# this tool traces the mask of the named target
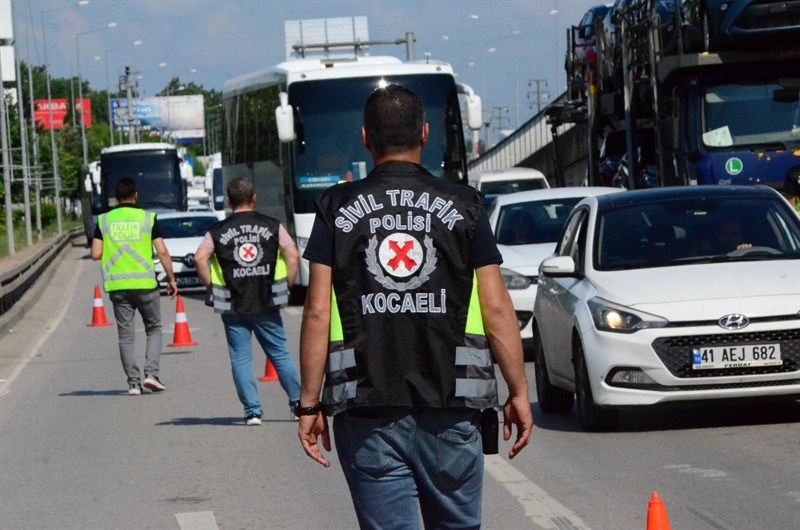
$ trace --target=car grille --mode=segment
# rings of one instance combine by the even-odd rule
[[[794,372],[800,370],[800,329],[747,333],[732,333],[709,335],[698,335],[660,338],[655,340],[652,345],[659,358],[674,376],[682,378],[702,378],[782,373]],[[778,366],[754,367],[749,368],[692,370],[693,347],[701,346],[714,346],[759,344],[780,342],[783,364]]]

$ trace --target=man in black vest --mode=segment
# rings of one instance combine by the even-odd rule
[[[252,367],[252,333],[254,333],[265,354],[274,366],[281,384],[289,399],[289,405],[292,410],[299,397],[299,376],[297,368],[288,351],[280,308],[288,303],[289,289],[297,274],[299,266],[299,254],[293,241],[279,221],[254,211],[256,195],[252,182],[242,178],[234,178],[227,186],[227,198],[233,212],[228,218],[214,225],[208,232],[195,253],[196,270],[203,284],[212,290],[214,311],[221,314],[226,336],[234,381],[238,396],[243,406],[246,425],[261,425],[262,409]]]
[[[497,442],[497,412],[498,399],[492,353],[510,390],[503,408],[505,441],[512,436],[512,425],[517,425],[517,436],[508,456],[513,459],[530,441],[532,419],[520,335],[512,305],[498,269],[501,262],[479,193],[471,187],[434,177],[419,164],[429,133],[421,100],[405,87],[391,85],[375,90],[365,103],[362,139],[376,166],[364,180],[331,187],[317,202],[317,217],[304,257],[310,260],[310,279],[301,329],[301,398],[295,413],[300,417],[299,438],[307,455],[327,468],[330,464],[320,451],[319,436],[326,451],[331,450],[327,416],[332,416],[337,451],[362,528],[417,528],[420,514],[427,528],[479,528],[481,521],[483,455]],[[481,416],[487,419],[481,439]]]

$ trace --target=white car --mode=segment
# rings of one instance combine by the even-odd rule
[[[564,224],[573,207],[584,197],[623,191],[619,188],[601,187],[567,187],[516,192],[497,196],[488,213],[490,224],[503,259],[501,270],[503,279],[512,299],[525,349],[529,351],[532,344],[531,320],[537,287],[538,268],[541,261],[552,254]]]
[[[569,412],[575,398],[580,426],[587,431],[614,429],[620,408],[708,400],[797,399],[800,395],[800,218],[775,190],[761,186],[690,186],[634,191],[584,199],[573,211],[560,238],[554,256],[542,261],[534,313],[534,352],[537,398],[543,413]]]
[[[532,168],[520,167],[473,172],[469,173],[469,184],[484,194],[484,204],[488,208],[497,196],[507,194],[533,190],[546,189],[550,188],[546,176],[540,171]]]
[[[207,231],[220,220],[215,212],[207,211],[189,211],[185,212],[157,213],[157,221],[162,237],[171,257],[173,270],[178,288],[199,288],[203,287],[195,269],[194,254]],[[154,260],[157,279],[161,289],[166,288],[166,274],[154,253]]]

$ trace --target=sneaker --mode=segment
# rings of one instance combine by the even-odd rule
[[[155,393],[165,391],[166,388],[160,381],[156,376],[147,375],[143,382],[143,386],[151,391]]]
[[[142,394],[142,388],[140,384],[136,383],[130,383],[129,386],[128,395],[133,396],[138,396]]]
[[[245,424],[248,426],[253,426],[262,425],[261,416],[261,414],[250,414],[245,417]]]
[[[294,411],[295,407],[299,402],[295,401],[290,404],[290,420],[295,422],[299,420],[298,416],[296,416]]]

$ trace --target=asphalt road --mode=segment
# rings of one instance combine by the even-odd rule
[[[259,383],[266,420],[262,427],[245,427],[231,378],[220,318],[202,304],[202,294],[185,293],[183,299],[194,347],[173,347],[176,301],[163,297],[164,349],[160,379],[169,387],[164,394],[129,397],[117,351],[115,327],[91,327],[94,286],[101,283],[99,265],[89,260],[87,248],[73,247],[48,280],[50,284],[22,321],[0,339],[0,530],[121,529],[143,528],[184,530],[243,529],[349,529],[358,526],[335,452],[329,455],[333,466],[327,470],[310,461],[300,448],[282,389],[276,381]],[[673,529],[795,530],[800,519],[800,403],[699,408],[624,414],[618,433],[582,434],[572,414],[543,417],[530,390],[536,424],[531,445],[513,462],[503,456],[511,444],[501,442],[501,455],[486,458],[484,529],[646,529],[648,501],[653,491],[659,491]],[[291,350],[296,354],[302,308],[293,306],[283,311]],[[263,375],[265,362],[260,353],[254,356],[254,373]],[[144,333],[139,322],[136,342],[143,359]],[[105,315],[113,323],[110,301],[103,295]],[[525,365],[529,380],[533,385],[533,365]]]

